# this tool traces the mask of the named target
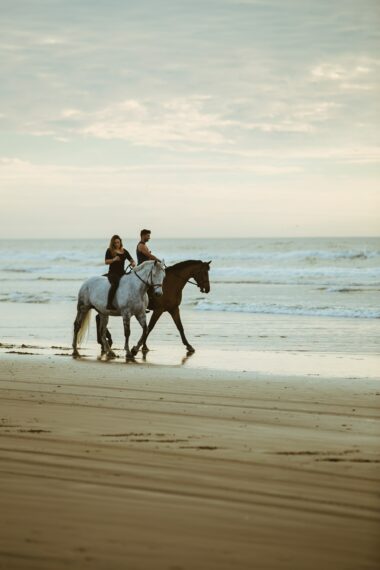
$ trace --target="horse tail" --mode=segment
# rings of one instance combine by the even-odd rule
[[[81,345],[83,341],[87,339],[90,325],[91,315],[91,309],[88,309],[81,323],[80,330],[79,328],[77,339],[78,345]]]

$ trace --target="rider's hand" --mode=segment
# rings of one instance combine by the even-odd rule
[[[120,259],[120,258],[117,254],[117,257],[116,255],[113,261],[119,261]]]

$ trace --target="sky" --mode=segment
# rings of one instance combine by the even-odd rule
[[[374,0],[141,0],[1,0],[0,35],[0,238],[93,238],[113,235],[136,236],[141,228],[148,227],[156,237],[378,236],[380,232],[379,164],[380,2]]]

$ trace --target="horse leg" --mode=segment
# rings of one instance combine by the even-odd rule
[[[178,330],[181,336],[182,341],[183,343],[186,347],[189,353],[190,352],[195,352],[195,350],[190,344],[186,338],[181,320],[180,315],[179,307],[177,306],[176,308],[170,311],[169,311]]]
[[[108,343],[111,349],[113,342],[113,340],[110,332],[108,328],[106,328],[106,336]]]
[[[100,316],[101,315],[97,314],[95,320],[96,320],[97,334],[97,340],[98,344],[101,344],[101,340],[99,330],[100,320]],[[111,334],[108,328],[106,330],[106,335],[109,346],[112,347],[113,342]]]
[[[134,355],[132,353],[129,348],[130,326],[130,315],[129,313],[125,313],[121,316],[123,317],[123,321],[125,340],[125,344],[124,348],[126,352],[126,361],[134,359]]]
[[[108,315],[100,314],[99,317],[99,336],[101,347],[101,358],[105,356],[107,359],[112,356],[112,352],[108,343],[106,335],[107,325],[109,319]]]
[[[106,328],[106,338],[108,342],[110,349],[108,353],[109,357],[112,358],[116,358],[116,355],[111,349],[113,343],[111,334],[108,328]],[[97,314],[95,320],[96,320],[97,338],[97,343],[102,346],[102,342],[100,332],[100,316],[101,315]]]
[[[142,314],[136,315],[136,318],[140,324],[143,330],[142,335],[136,345],[134,346],[133,347],[131,351],[133,355],[137,354],[142,344],[145,343],[146,338],[148,333],[148,326],[147,326],[145,310],[141,313]]]
[[[150,319],[146,336],[142,343],[142,352],[145,353],[149,351],[149,349],[146,344],[146,341],[150,333],[153,329],[158,320],[164,311],[160,309],[155,309]]]
[[[74,329],[73,340],[72,344],[73,350],[72,356],[75,358],[81,357],[77,349],[78,335],[84,320],[88,312],[88,307],[83,306],[79,306],[81,307],[78,307],[76,318],[74,322]]]

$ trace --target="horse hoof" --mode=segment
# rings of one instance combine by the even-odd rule
[[[131,353],[133,352],[130,352],[126,354],[126,362],[134,361],[135,359],[133,354]]]
[[[109,359],[108,358],[106,353],[102,353],[100,356],[100,360],[103,362],[105,362]]]
[[[145,354],[149,352],[150,350],[147,346],[143,346],[142,349],[141,348],[143,354]]]
[[[117,358],[116,354],[111,350],[108,353],[108,359],[113,359]]]
[[[72,357],[75,359],[80,358],[80,356],[79,352],[75,350],[74,352],[73,350]]]
[[[137,355],[138,351],[138,349],[135,345],[131,350],[131,354],[134,356]]]
[[[191,346],[190,345],[186,347],[187,349],[188,354],[191,354],[195,352],[195,349]]]

